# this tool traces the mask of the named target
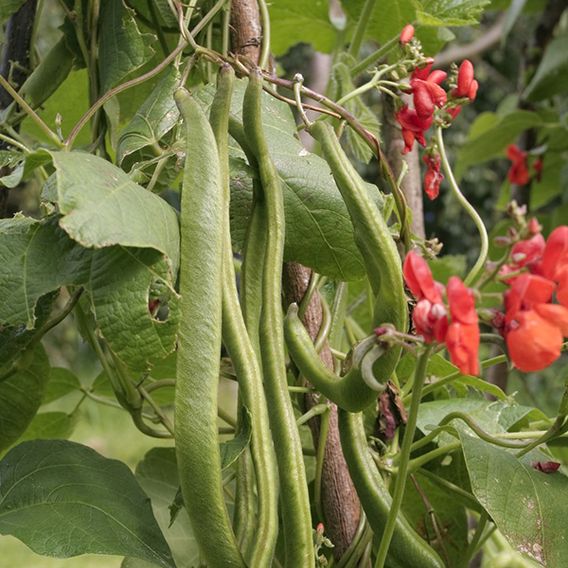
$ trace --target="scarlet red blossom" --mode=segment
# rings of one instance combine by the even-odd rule
[[[526,310],[518,313],[506,336],[506,342],[510,358],[518,369],[524,372],[538,371],[547,367],[555,361],[560,355],[563,337],[560,328],[539,315],[536,310]]]
[[[508,178],[510,182],[519,185],[525,185],[529,183],[530,179],[530,175],[527,163],[527,153],[523,151],[517,146],[511,143],[507,148],[507,156],[512,163],[508,173]]]
[[[466,59],[461,64],[458,71],[457,82],[457,88],[452,91],[452,95],[457,98],[467,97],[471,101],[475,100],[478,88],[478,83],[474,78],[474,68],[472,62]]]
[[[477,314],[475,308],[473,292],[457,277],[451,277],[448,283],[447,292],[451,321],[449,321],[446,306],[442,303],[441,285],[434,280],[430,269],[425,260],[412,250],[404,260],[403,271],[406,284],[419,301],[413,310],[413,320],[417,333],[423,336],[426,342],[446,343],[451,361],[465,374],[479,374],[478,352],[480,339]]]
[[[511,258],[513,262],[513,266],[515,270],[526,266],[531,267],[541,259],[545,248],[545,240],[542,234],[538,233],[529,239],[517,242],[513,247],[511,253]]]
[[[439,154],[426,153],[423,157],[423,162],[426,164],[427,168],[424,178],[424,190],[431,201],[437,198],[439,194],[440,185],[444,177],[441,171],[441,159]]]
[[[402,45],[404,45],[408,43],[414,36],[415,31],[414,27],[410,24],[407,24],[402,30],[400,34],[399,40]]]
[[[543,255],[542,262],[538,269],[539,273],[548,278],[557,279],[562,271],[568,267],[568,226],[559,226],[548,237]]]
[[[415,139],[424,147],[426,143],[425,138],[425,132],[432,124],[432,117],[425,119],[421,119],[415,110],[408,107],[408,105],[405,105],[394,115],[401,126],[403,139],[405,143],[405,146],[402,153],[405,154],[412,150]]]
[[[447,74],[441,70],[437,70],[430,72],[433,62],[432,62],[422,69],[416,69],[412,74],[410,84],[413,94],[414,107],[418,115],[423,121],[433,117],[435,106],[441,107],[446,103],[447,95],[445,91],[439,84],[446,78]]]
[[[535,172],[535,179],[539,182],[540,182],[542,178],[543,166],[543,159],[542,157],[538,157],[535,161],[533,165],[533,168]]]

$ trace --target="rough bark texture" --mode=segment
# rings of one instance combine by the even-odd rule
[[[402,190],[406,198],[408,206],[412,213],[412,233],[421,238],[425,238],[425,233],[423,209],[423,195],[418,148],[416,143],[411,152],[403,155],[404,142],[402,138],[402,134],[394,115],[395,111],[393,103],[389,96],[383,98],[383,122],[382,133],[386,151],[386,157],[396,178],[400,175],[404,160],[409,168],[402,182]]]
[[[360,503],[348,471],[341,447],[338,425],[337,407],[330,403],[330,425],[326,443],[322,479],[322,504],[326,533],[335,545],[333,552],[336,559],[341,558],[351,542],[358,526],[360,515]],[[310,269],[294,262],[285,263],[284,275],[286,300],[288,304],[293,302],[300,303],[308,287],[312,273]],[[316,339],[322,323],[322,308],[320,295],[315,291],[305,313],[303,322],[312,340]],[[326,340],[319,356],[328,368],[333,369],[333,360],[329,346]],[[309,422],[314,444],[317,448],[320,430],[320,422],[317,417]],[[319,395],[305,395],[306,410],[321,402]]]
[[[8,21],[6,26],[5,43],[4,49],[0,63],[0,74],[5,78],[10,80],[12,85],[17,89],[22,85],[29,73],[30,60],[29,56],[32,33],[37,4],[37,0],[28,0]],[[0,187],[0,218],[6,217],[7,213],[9,192],[6,188]],[[0,86],[0,110],[4,109],[12,103],[12,96]],[[9,145],[0,140],[0,150],[8,149]],[[9,172],[4,169],[0,169],[0,175],[5,175]]]
[[[248,58],[255,63],[258,62],[262,37],[262,31],[257,0],[232,0],[231,5],[231,18],[232,48],[233,52],[237,54]]]

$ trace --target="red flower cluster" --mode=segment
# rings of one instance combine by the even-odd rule
[[[467,98],[471,101],[475,99],[479,83],[474,78],[474,69],[472,63],[468,60],[463,61],[458,71],[457,82],[457,87],[450,92],[450,102],[448,96],[441,84],[447,77],[447,73],[440,70],[432,71],[433,59],[429,59],[425,67],[416,69],[412,73],[410,83],[410,91],[413,96],[414,109],[405,104],[396,114],[396,118],[400,125],[405,145],[403,153],[411,151],[415,140],[425,147],[425,133],[432,124],[436,107],[441,108],[449,103],[447,110],[453,119],[460,113],[461,106],[452,101]],[[401,42],[408,34],[405,27],[401,33]]]
[[[435,281],[427,262],[412,250],[405,258],[403,272],[406,284],[418,301],[413,312],[413,320],[417,333],[423,336],[426,343],[437,342],[446,344],[451,360],[463,374],[479,375],[478,353],[480,338],[477,314],[472,290],[468,289],[458,277],[451,277],[446,289],[450,318],[443,300],[444,286]]]
[[[507,148],[507,158],[512,162],[508,174],[508,178],[510,182],[520,186],[528,184],[531,179],[528,162],[528,154],[517,146],[511,143]],[[543,166],[543,160],[541,156],[534,161],[533,168],[535,173],[534,176],[537,181],[541,181]]]
[[[515,244],[511,252],[511,262],[499,272],[510,286],[505,295],[505,312],[500,331],[505,336],[510,358],[516,367],[525,372],[540,370],[548,366],[560,356],[563,338],[568,336],[568,226],[560,226],[554,230],[546,241],[539,232]],[[558,303],[553,303],[554,294]]]

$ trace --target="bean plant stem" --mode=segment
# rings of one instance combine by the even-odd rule
[[[458,201],[472,219],[480,235],[481,243],[478,259],[463,282],[467,285],[471,285],[483,270],[487,258],[489,241],[487,231],[481,218],[474,207],[470,204],[461,191],[454,176],[453,172],[448,160],[443,139],[442,128],[438,126],[436,133],[438,146],[444,170],[451,188]]]
[[[365,58],[351,69],[351,74],[353,78],[366,70],[377,62],[386,55],[398,44],[399,36],[397,35],[387,41],[382,46]]]
[[[429,358],[432,348],[431,346],[427,346],[418,360],[415,372],[414,386],[410,408],[400,454],[400,463],[394,487],[392,504],[381,540],[375,563],[375,568],[383,568],[385,563],[390,545],[394,532],[398,515],[400,510],[404,494],[406,484],[412,444],[416,428],[418,412],[421,399],[422,390],[426,377],[426,371]]]
[[[359,54],[366,30],[370,21],[372,12],[376,3],[376,0],[366,0],[360,13],[349,49],[349,54],[355,58],[357,58]]]

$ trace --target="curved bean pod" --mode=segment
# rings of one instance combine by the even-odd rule
[[[340,409],[339,414],[339,426],[343,452],[352,478],[366,515],[375,534],[379,539],[383,532],[392,502],[392,498],[373,460],[368,447],[361,413],[354,414]],[[398,516],[389,551],[388,564],[389,568],[443,568],[444,564],[438,555],[414,530],[403,515]]]
[[[223,193],[224,259],[223,264],[222,291],[223,339],[232,359],[239,384],[239,392],[242,398],[242,403],[250,410],[252,426],[252,439],[251,450],[256,476],[258,496],[258,511],[256,521],[252,516],[243,521],[253,527],[253,536],[250,554],[250,566],[262,567],[271,565],[278,529],[278,502],[277,495],[276,462],[270,433],[268,413],[263,387],[261,371],[254,348],[248,334],[240,307],[233,261],[230,227],[229,205],[230,201],[230,181],[228,139],[228,127],[231,99],[234,81],[234,70],[226,64],[220,70],[218,79],[217,90],[211,109],[210,120],[218,147]]]
[[[265,390],[270,409],[270,419],[277,457],[281,491],[281,501],[286,551],[286,565],[293,568],[314,566],[314,553],[309,498],[300,439],[288,390],[285,360],[281,298],[281,284],[284,242],[284,212],[282,190],[278,176],[270,156],[262,125],[261,99],[262,95],[262,76],[257,72],[251,72],[243,103],[243,121],[248,144],[256,158],[263,192],[266,217],[266,247],[262,280],[262,311],[260,325],[260,346],[265,382]]]
[[[244,567],[244,562],[238,548],[224,501],[217,427],[217,397],[221,340],[221,296],[223,253],[223,196],[216,142],[207,118],[197,103],[185,89],[177,89],[175,99],[185,124],[186,154],[181,203],[180,229],[181,239],[180,288],[181,295],[175,404],[175,428],[176,450],[181,489],[197,542],[208,567]]]
[[[392,323],[399,331],[406,331],[408,323],[407,303],[404,291],[401,261],[394,242],[383,216],[370,197],[363,181],[343,151],[338,140],[330,126],[321,121],[317,121],[309,127],[310,134],[320,143],[323,155],[331,169],[333,176],[347,206],[354,229],[356,244],[360,250],[365,263],[367,275],[376,298],[375,302],[374,325],[378,326],[384,323]],[[395,368],[400,356],[401,347],[395,347],[388,350],[375,366],[375,371],[382,382],[390,377]]]

